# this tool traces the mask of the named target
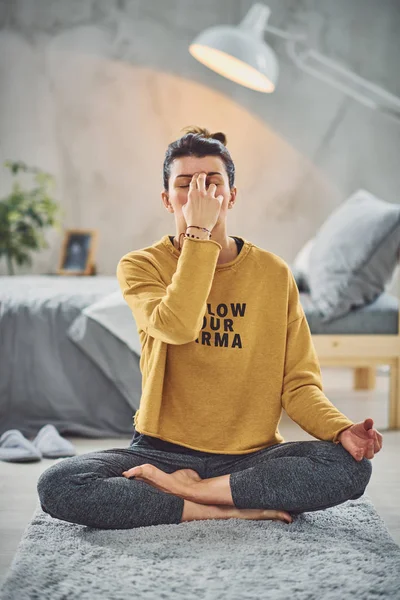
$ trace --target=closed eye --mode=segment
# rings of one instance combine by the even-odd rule
[[[212,182],[213,183],[218,187],[219,185],[223,185],[222,183],[218,183]],[[189,187],[189,185],[185,185],[183,186],[179,186],[177,187],[184,188]],[[211,185],[208,183],[206,183],[206,185]]]

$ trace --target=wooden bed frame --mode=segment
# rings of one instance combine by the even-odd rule
[[[337,334],[326,335],[322,334],[314,334],[312,338],[321,366],[338,367],[354,367],[353,389],[374,389],[376,380],[376,367],[383,364],[390,366],[389,398],[389,430],[400,430],[400,310],[399,308],[398,323],[398,334],[347,335]],[[400,278],[398,288],[400,293]]]

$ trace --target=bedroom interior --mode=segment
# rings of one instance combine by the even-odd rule
[[[268,5],[250,0],[167,0],[65,0],[0,0],[0,598],[122,598],[133,592],[144,598],[225,598],[400,597],[400,472],[396,461],[400,443],[400,217],[398,156],[400,148],[400,4],[391,0],[355,0],[351,2],[268,0]],[[115,271],[120,257],[175,232],[173,220],[160,202],[164,151],[186,125],[196,125],[227,133],[228,145],[236,166],[237,203],[229,215],[229,235],[241,237],[283,258],[293,273],[321,367],[325,395],[354,423],[370,417],[383,437],[383,448],[372,460],[372,477],[363,497],[329,509],[301,514],[290,531],[273,521],[210,520],[124,530],[98,530],[54,519],[41,510],[36,487],[40,475],[51,465],[77,454],[130,446],[134,419],[142,395],[141,343],[135,319],[121,292]],[[286,441],[315,439],[283,412],[278,428]]]

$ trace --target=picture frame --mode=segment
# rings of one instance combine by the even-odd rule
[[[97,230],[87,229],[69,229],[65,231],[57,274],[62,275],[70,275],[74,276],[81,275],[91,275],[95,273],[95,269],[94,260],[97,247],[98,234]]]

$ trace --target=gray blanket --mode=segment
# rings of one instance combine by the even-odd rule
[[[30,276],[0,277],[0,435],[7,429],[17,428],[27,437],[33,438],[41,427],[49,422],[55,425],[60,433],[91,437],[126,437],[133,433],[133,416],[140,399],[141,377],[138,364],[139,358],[124,344],[105,329],[94,323],[97,343],[93,345],[93,328],[88,329],[88,340],[81,334],[77,341],[68,336],[68,329],[81,314],[84,308],[119,289],[116,277]],[[106,355],[112,351],[115,363],[133,366],[127,377],[132,387],[124,381],[118,383],[118,377],[107,364]]]

